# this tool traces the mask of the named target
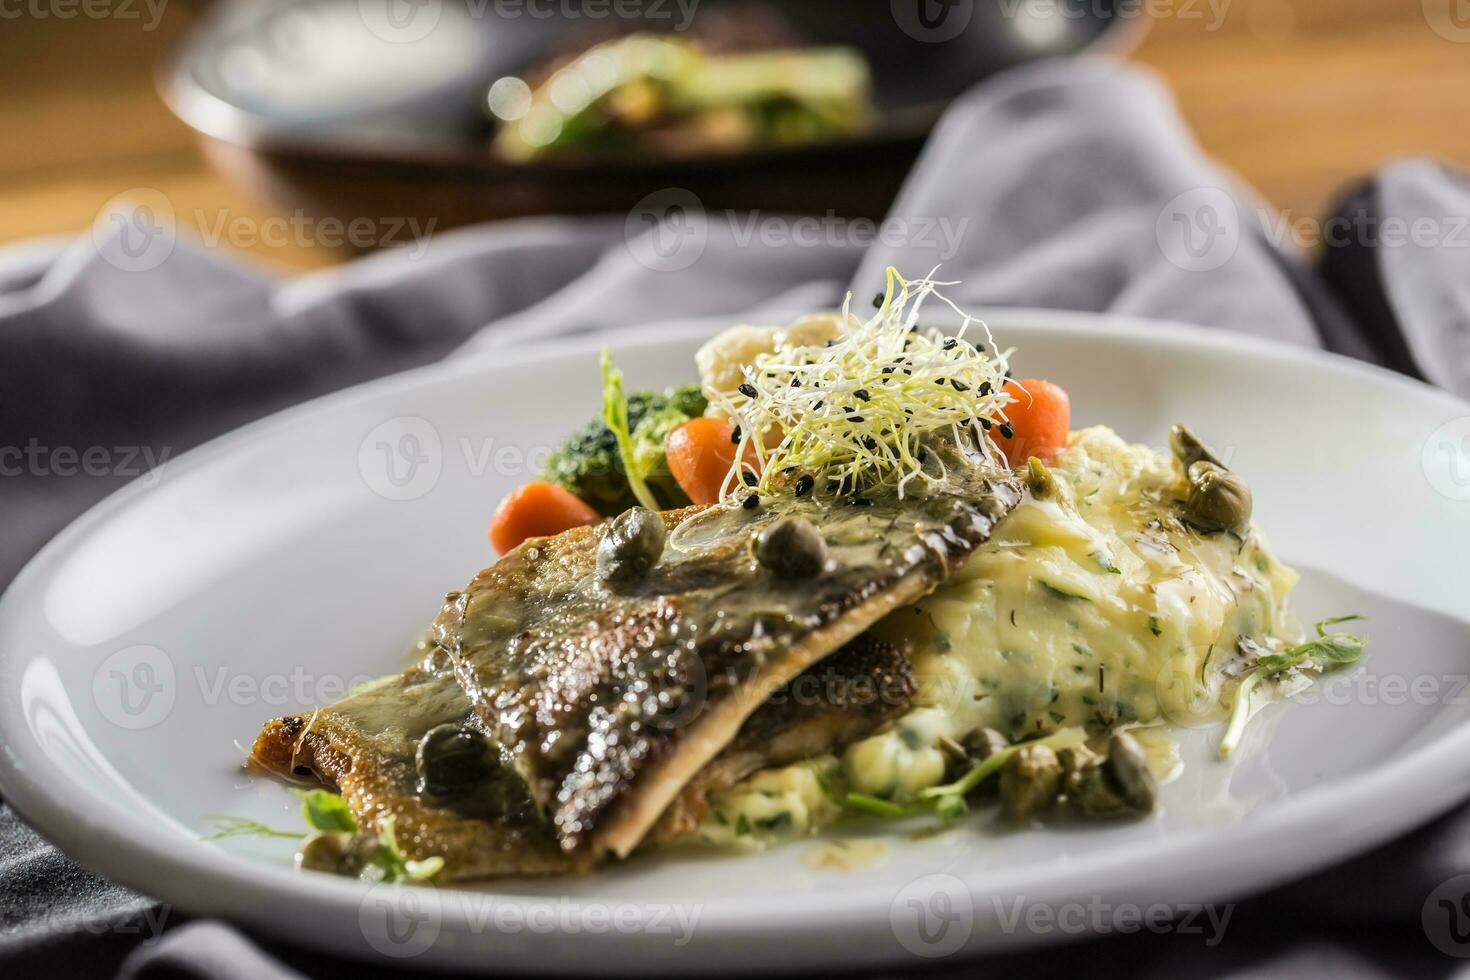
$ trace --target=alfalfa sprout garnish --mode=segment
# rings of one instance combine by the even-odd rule
[[[907,281],[890,266],[881,307],[868,319],[853,314],[850,293],[840,313],[841,333],[821,346],[785,346],[760,355],[742,370],[743,380],[734,390],[716,393],[713,402],[735,423],[739,449],[723,490],[726,499],[750,491],[743,473],[757,473],[756,493],[768,493],[779,476],[796,473],[811,477],[817,486],[855,496],[882,489],[902,498],[924,484],[944,479],[935,466],[926,468],[925,437],[948,432],[957,444],[974,446],[985,464],[1005,465],[983,434],[991,424],[1005,425],[1007,351],[998,351],[986,323],[962,311],[937,290],[950,284],[927,277]],[[931,295],[959,315],[961,324],[950,333],[918,326],[923,304]]]

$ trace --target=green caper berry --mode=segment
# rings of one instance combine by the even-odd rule
[[[1097,754],[1085,746],[1086,745],[1058,749],[1058,758],[1063,770],[1064,780],[1070,780],[1072,776],[1090,761],[1097,758]]]
[[[815,525],[803,518],[789,518],[778,521],[759,532],[752,543],[755,559],[779,578],[802,579],[816,577],[826,566],[827,550],[825,541]]]
[[[1206,532],[1229,531],[1241,536],[1248,530],[1253,506],[1251,493],[1247,485],[1235,475],[1208,461],[1202,460],[1191,464],[1188,470],[1189,486],[1182,512],[1184,520],[1197,529]]]
[[[607,582],[628,582],[643,577],[657,564],[664,550],[666,538],[666,527],[661,516],[648,508],[635,505],[610,522],[597,548],[596,565],[599,578]]]
[[[1017,823],[1023,823],[1055,802],[1061,790],[1061,767],[1055,752],[1045,745],[1034,744],[1021,747],[1009,758],[1001,769],[999,780],[999,790],[1001,802],[1008,818]]]
[[[1117,816],[1127,812],[1128,806],[1108,775],[1105,758],[1095,757],[1081,763],[1080,767],[1069,774],[1065,787],[1068,803],[1077,813],[1090,818],[1103,818]]]
[[[1106,769],[1111,781],[1129,807],[1140,814],[1152,813],[1157,801],[1157,783],[1146,754],[1136,738],[1125,732],[1114,733],[1110,740],[1106,761]]]
[[[418,791],[422,794],[443,798],[461,795],[491,772],[487,739],[479,732],[450,723],[437,726],[426,733],[420,740],[416,750],[415,762],[419,780]]]
[[[366,867],[376,850],[379,837],[375,834],[339,832],[325,832],[316,834],[306,840],[297,856],[297,866],[302,869],[355,877]]]
[[[969,759],[974,762],[980,762],[999,751],[1008,747],[1010,743],[1003,734],[992,728],[982,728],[967,735],[961,743]]]

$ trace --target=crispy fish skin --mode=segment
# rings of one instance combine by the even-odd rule
[[[341,792],[361,826],[374,826],[384,817],[394,817],[398,841],[410,858],[420,860],[437,856],[446,860],[439,880],[468,880],[510,875],[545,875],[587,871],[588,855],[570,856],[561,851],[547,825],[530,805],[517,776],[502,773],[513,785],[499,781],[452,804],[425,799],[419,792],[413,753],[422,734],[442,723],[478,728],[479,720],[451,673],[431,660],[397,677],[385,678],[316,713],[284,716],[266,723],[253,745],[251,763],[276,775],[297,780],[312,777]],[[916,688],[908,659],[892,645],[865,635],[794,680],[753,713],[740,737],[693,780],[660,822],[656,839],[662,843],[692,833],[708,808],[708,796],[763,767],[786,764],[833,751],[870,732],[906,708]]]
[[[497,876],[562,874],[586,869],[587,864],[563,853],[545,823],[536,817],[518,777],[505,771],[452,804],[437,804],[419,796],[415,751],[422,734],[442,723],[478,725],[477,717],[450,672],[425,664],[366,686],[337,704],[314,713],[285,716],[266,723],[252,747],[251,764],[294,780],[313,776],[341,793],[362,827],[376,826],[381,817],[393,816],[397,842],[411,859],[443,858],[446,863],[437,880],[467,880]]]
[[[693,508],[665,513],[671,544],[645,579],[610,589],[595,575],[595,551],[605,526],[582,527],[524,544],[448,598],[430,633],[453,661],[456,675],[487,729],[550,819],[566,853],[627,856],[689,781],[733,740],[744,722],[771,694],[887,614],[929,592],[986,539],[1022,496],[1017,479],[973,474],[946,494],[921,499],[864,501],[865,506],[784,494],[762,500],[757,508]],[[796,582],[776,578],[752,559],[748,544],[762,528],[787,517],[806,517],[820,529],[828,545],[829,567],[814,579]]]

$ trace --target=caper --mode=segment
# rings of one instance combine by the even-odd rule
[[[756,560],[779,578],[790,579],[812,578],[821,573],[826,564],[827,550],[825,541],[815,525],[803,518],[787,518],[770,525],[758,533],[753,542],[753,550]]]
[[[316,834],[306,840],[297,856],[297,866],[302,869],[341,875],[356,876],[367,866],[379,843],[377,834],[338,832],[325,832]]]
[[[1077,772],[1091,760],[1097,758],[1097,754],[1083,745],[1059,749],[1057,753],[1063,772],[1064,782],[1071,779],[1072,775]]]
[[[999,780],[999,792],[1002,805],[1009,819],[1017,823],[1023,823],[1055,802],[1061,790],[1061,767],[1055,752],[1046,745],[1034,744],[1021,747],[1009,758],[1001,769]]]
[[[1028,458],[1026,480],[1028,486],[1033,496],[1037,499],[1046,499],[1055,495],[1056,491],[1056,483],[1055,478],[1051,472],[1040,460],[1033,456]]]
[[[1157,783],[1146,754],[1136,738],[1124,731],[1113,734],[1109,742],[1106,765],[1111,781],[1130,808],[1142,814],[1151,813],[1156,804],[1158,790]]]
[[[1184,521],[1204,532],[1227,531],[1242,535],[1248,530],[1252,511],[1252,495],[1247,485],[1237,476],[1209,461],[1202,460],[1191,464],[1188,470],[1189,486],[1182,513]]]
[[[1094,818],[1112,817],[1125,813],[1129,807],[1109,775],[1105,758],[1093,757],[1081,763],[1079,767],[1069,774],[1065,789],[1068,802],[1073,809],[1084,816]]]
[[[487,741],[480,732],[452,724],[442,724],[428,731],[418,742],[415,759],[420,793],[442,798],[460,795],[489,774],[491,770]]]
[[[970,760],[974,762],[980,762],[992,755],[996,752],[1008,747],[1010,743],[1003,734],[993,728],[982,728],[965,736],[961,744]]]
[[[610,522],[597,548],[596,565],[599,578],[608,582],[627,582],[643,577],[655,566],[663,553],[666,537],[666,529],[662,516],[647,508],[635,505]]]
[[[975,765],[999,751],[1008,747],[1009,743],[1003,734],[994,729],[984,728],[967,734],[957,746],[960,754],[955,767],[955,778],[959,778]],[[986,780],[977,788],[976,793],[983,796],[993,796],[996,791],[996,780]]]
[[[1169,439],[1171,451],[1186,472],[1195,462],[1205,461],[1225,469],[1224,463],[1190,430],[1185,425],[1175,423],[1170,430]]]

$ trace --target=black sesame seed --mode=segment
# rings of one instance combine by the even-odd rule
[[[957,345],[959,341],[955,338],[950,338],[942,345],[942,349],[947,351],[954,349]]]
[[[813,411],[817,411],[821,409],[824,405],[824,400],[818,400],[813,406]]]
[[[800,497],[804,496],[811,491],[814,485],[814,479],[810,474],[806,474],[798,478],[795,484],[794,491],[796,496]]]
[[[756,494],[750,494],[742,502],[742,507],[747,510],[755,510],[759,505],[759,496]]]
[[[880,373],[883,375],[891,375],[895,369],[893,365],[883,366]]]
[[[991,430],[992,426],[991,420],[984,418],[979,419],[979,423],[982,429],[987,432]]]
[[[873,436],[866,436],[863,440],[863,445],[868,451],[877,453],[878,449],[878,442]]]
[[[870,393],[865,389],[857,389],[853,395],[862,401],[866,402],[870,400]]]
[[[986,381],[981,384],[977,390],[981,396],[989,396],[993,390],[990,382]]]
[[[852,415],[846,420],[853,423],[861,423],[865,421],[863,416],[857,415]]]
[[[937,385],[942,386],[946,383],[946,379],[942,378],[936,378],[933,382]]]
[[[922,464],[927,461],[927,450],[921,447],[916,454],[917,461]]]
[[[969,386],[965,383],[957,379],[952,379],[951,382],[952,387],[958,392],[963,392],[968,390]]]
[[[790,387],[799,387],[800,385],[799,379],[797,377],[793,376],[790,383]]]
[[[755,387],[748,383],[743,383],[738,386],[738,391],[748,398],[755,398],[757,395],[757,391]]]
[[[731,440],[732,444],[738,445],[742,438],[742,431],[741,426],[737,425],[732,429]]]
[[[873,299],[873,306],[876,308],[882,308],[885,298],[885,293],[876,293]]]
[[[1014,437],[1014,427],[1008,422],[1006,423],[1002,423],[999,428],[1001,435],[1008,439]]]
[[[744,483],[748,486],[753,487],[757,485],[759,481],[755,474],[747,470],[742,472],[741,476]]]

